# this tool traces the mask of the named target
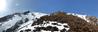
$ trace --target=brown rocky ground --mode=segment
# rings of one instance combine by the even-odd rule
[[[97,30],[98,26],[97,28],[96,26],[91,24],[80,18],[76,16],[70,15],[66,15],[66,13],[61,13],[63,12],[59,13],[54,13],[50,15],[44,16],[39,19],[33,23],[37,23],[36,22],[40,24],[41,23],[44,21],[56,21],[60,23],[68,23],[69,27],[70,25],[70,30],[67,32],[98,32],[98,28]],[[32,24],[32,26],[34,25],[36,24]]]

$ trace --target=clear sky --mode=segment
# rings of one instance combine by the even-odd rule
[[[61,10],[59,11],[72,12],[77,13],[90,15],[93,16],[97,16],[98,18],[98,0],[7,0],[7,6],[9,7],[7,7],[9,11],[16,10],[16,11],[20,10],[18,11],[23,10],[30,10],[39,12],[50,13],[54,11],[58,11]]]

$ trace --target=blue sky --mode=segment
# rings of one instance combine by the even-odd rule
[[[56,11],[60,11],[71,12],[76,13],[85,14],[93,16],[97,16],[98,18],[98,13],[97,15],[98,9],[98,0],[12,0],[8,2],[8,6],[9,10],[30,10],[39,12],[50,13]]]

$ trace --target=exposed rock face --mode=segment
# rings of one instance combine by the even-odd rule
[[[9,20],[9,19],[13,17],[13,15],[10,15],[0,18],[0,22],[4,22]]]

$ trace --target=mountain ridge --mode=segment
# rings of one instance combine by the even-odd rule
[[[80,18],[80,20],[78,19],[80,21],[80,20],[86,21],[86,23],[92,24],[91,25],[94,25],[94,26],[97,25],[97,22],[98,22],[97,18],[96,17],[91,17],[86,15],[76,14],[75,13],[56,12],[57,13],[45,14],[45,13],[39,13],[39,12],[30,12],[30,11],[27,11],[22,13],[14,13],[14,14],[12,14],[12,16],[9,17],[9,16],[5,16],[5,17],[0,18],[1,19],[0,22],[1,23],[0,26],[1,28],[0,29],[2,29],[3,32],[18,32],[24,30],[24,29],[27,30],[27,26],[28,28],[32,28],[33,29],[31,25],[34,25],[33,22],[38,23],[38,22],[41,23],[41,22],[44,22],[41,20],[40,19],[43,19],[44,16],[47,17],[49,16],[49,18],[46,18],[46,19],[49,19],[50,18],[52,21],[53,19],[60,20],[59,18],[61,18],[61,20],[63,19],[64,16],[67,19],[69,17],[75,18],[76,17],[77,18],[77,17]],[[4,27],[6,27],[6,25],[7,23],[15,23],[12,25],[10,24],[8,25],[9,28],[7,28],[6,29]],[[47,28],[49,29],[48,27],[47,28],[44,28],[44,26],[40,27],[39,28],[37,27],[38,29],[40,28],[40,29],[42,29],[42,27],[47,30]],[[55,23],[56,21],[51,22],[50,20],[48,20],[49,21],[49,23]],[[6,18],[6,19],[9,19],[5,21],[5,20],[2,20],[2,18]],[[53,29],[60,29],[55,27],[54,28],[52,27],[51,28],[53,28]],[[68,28],[71,28],[71,27],[69,27],[69,25],[67,24]],[[13,17],[16,17],[16,18],[13,18]],[[71,18],[68,19],[71,20]],[[45,24],[47,21],[45,21]],[[59,27],[58,24],[57,27]],[[60,25],[63,23],[59,24]],[[60,27],[62,27],[63,25],[61,26]],[[67,15],[65,16],[65,14]],[[58,19],[57,17],[59,17]],[[15,20],[13,20],[13,19],[15,19]],[[43,23],[42,25],[44,25]],[[70,25],[72,25],[71,23]],[[40,26],[39,24],[38,26]],[[65,27],[67,29],[67,27]],[[71,29],[70,31],[72,31]],[[53,18],[56,17],[56,18]],[[5,22],[8,21],[8,22]],[[56,22],[59,23],[59,22]],[[66,26],[65,24],[67,23],[64,24]],[[76,26],[77,27],[78,25]],[[76,28],[73,28],[76,29]],[[62,30],[62,31],[65,32]],[[67,32],[68,30],[66,31]],[[70,15],[68,16],[68,15]],[[18,17],[20,17],[18,18]],[[16,20],[16,19],[18,19]],[[3,27],[3,26],[5,26]],[[97,32],[95,31],[95,32]],[[57,14],[58,14],[58,15]],[[14,15],[14,16],[13,15]],[[13,17],[12,16],[13,16]],[[50,16],[51,16],[51,17]],[[52,16],[53,16],[53,17]],[[8,17],[8,18],[7,17]],[[52,18],[51,17],[52,17]],[[66,17],[67,17],[67,18]],[[10,18],[11,18],[11,19]],[[12,18],[13,18],[13,19]],[[57,19],[56,18],[57,18]],[[44,19],[45,20],[45,19]],[[13,20],[13,21],[12,21]],[[13,22],[14,21],[14,22]],[[66,21],[67,22],[67,21]],[[75,23],[75,22],[74,22]],[[49,24],[50,25],[50,24]],[[10,25],[11,25],[11,26]],[[47,26],[47,25],[46,25]],[[30,26],[30,27],[29,26]],[[1,30],[0,31],[1,31]],[[42,30],[43,31],[43,30]],[[76,30],[77,31],[77,30]],[[81,32],[81,31],[80,32]]]

